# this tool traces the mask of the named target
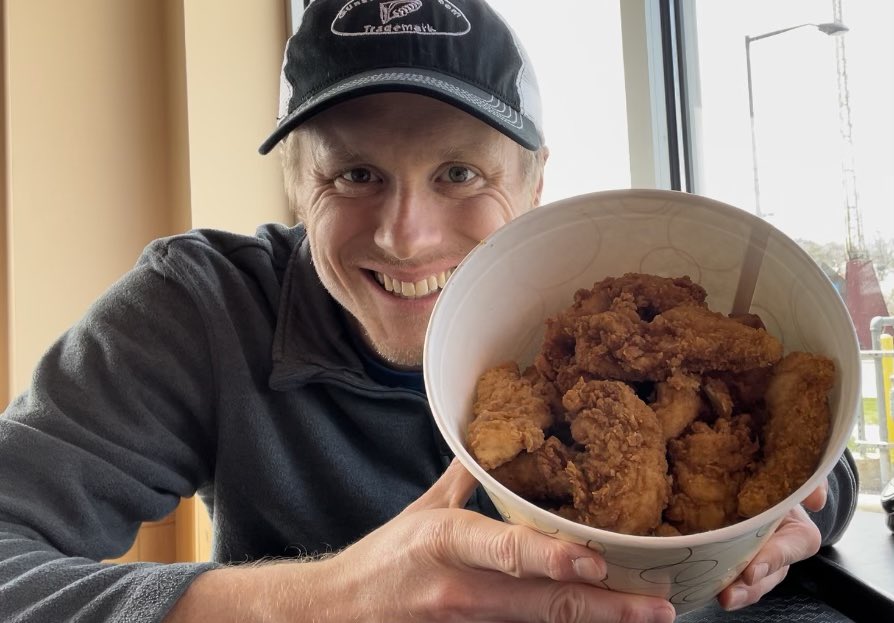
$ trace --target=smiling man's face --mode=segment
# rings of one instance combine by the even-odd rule
[[[365,96],[337,105],[306,122],[288,144],[292,169],[286,173],[293,207],[307,230],[315,267],[324,286],[352,316],[364,340],[382,359],[397,367],[420,367],[425,333],[438,292],[460,261],[485,237],[520,214],[538,205],[543,159],[525,153],[516,143],[477,119],[438,100],[412,94],[394,93]]]

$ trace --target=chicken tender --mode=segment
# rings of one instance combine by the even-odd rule
[[[655,412],[662,429],[666,441],[677,438],[691,423],[695,421],[704,407],[704,402],[701,397],[698,378],[679,373],[669,377],[667,381],[658,383],[656,387],[656,400],[649,405]]]
[[[571,452],[559,439],[551,435],[541,447],[530,453],[522,452],[513,459],[490,472],[494,478],[516,494],[536,503],[551,506],[560,506],[571,502],[571,483],[569,475],[565,471]]]
[[[738,372],[771,365],[782,357],[782,343],[763,329],[751,327],[705,308],[692,306],[681,306],[669,310],[657,317],[650,325],[652,342],[656,350],[670,354],[672,362],[677,363],[672,354],[675,349],[679,351],[680,366],[689,372],[724,371]]]
[[[741,516],[748,517],[754,516],[781,501],[799,487],[811,476],[828,441],[831,422],[831,412],[827,397],[834,383],[835,365],[830,359],[821,355],[803,352],[791,352],[774,367],[765,396],[768,418],[763,428],[763,456],[755,474],[745,481],[739,495],[738,511]]]
[[[688,434],[669,442],[668,447],[672,466],[673,484],[673,495],[664,517],[683,534],[688,534],[720,528],[737,521],[738,492],[753,463],[759,445],[753,440],[748,415],[743,415],[732,419],[720,418],[711,426],[703,422],[695,422]]]
[[[638,317],[635,303],[629,295],[623,295],[614,300],[610,310],[578,319],[574,341],[574,356],[566,360],[565,365],[573,365],[597,378],[631,381],[660,381],[677,372],[701,374],[710,371],[738,372],[772,365],[782,357],[782,344],[763,329],[757,329],[702,307],[685,305],[668,309],[647,322]]]
[[[662,514],[671,492],[664,437],[656,415],[626,384],[615,381],[581,381],[563,396],[563,403],[568,411],[572,438],[586,449],[568,462],[566,470],[571,479],[573,501],[582,522],[595,527],[628,534],[649,535],[661,524]]]
[[[614,310],[616,314],[621,301],[627,302],[625,311],[630,312],[619,317],[612,315],[604,317],[605,322],[615,321],[622,323],[615,331],[635,330],[634,324],[639,320],[650,320],[656,315],[682,304],[705,306],[706,292],[700,285],[693,283],[689,277],[669,278],[637,273],[628,273],[619,278],[608,277],[597,283],[589,290],[581,289],[574,294],[574,304],[546,322],[546,331],[542,348],[536,360],[537,367],[547,378],[552,379],[562,376],[565,382],[559,384],[562,391],[568,391],[580,376],[605,379],[638,380],[635,374],[630,374],[607,358],[601,367],[592,365],[586,369],[580,369],[575,362],[575,356],[578,326],[582,320]],[[599,353],[593,352],[589,358],[591,365],[598,360]]]
[[[554,421],[549,407],[540,393],[534,389],[529,379],[521,377],[517,364],[510,362],[489,370],[482,375],[477,384],[477,397],[473,407],[474,418],[468,427],[468,442],[474,457],[486,469],[493,469],[512,459],[522,451],[533,452],[544,444],[544,432]]]

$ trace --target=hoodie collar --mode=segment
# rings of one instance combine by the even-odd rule
[[[272,351],[272,369],[269,386],[277,390],[293,389],[319,379],[338,379],[353,384],[370,385],[361,360],[355,350],[343,309],[331,296],[321,282],[313,265],[308,237],[301,227],[302,233],[290,256],[284,275]]]

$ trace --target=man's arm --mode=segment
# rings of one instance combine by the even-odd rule
[[[0,419],[0,621],[158,621],[197,575],[214,565],[103,564],[98,561],[122,554],[129,547],[142,521],[162,518],[210,476],[206,461],[213,386],[202,319],[186,290],[176,284],[170,270],[160,272],[145,263],[105,294],[83,319],[50,348],[37,367],[29,390],[12,402]]]
[[[859,487],[859,475],[856,463],[850,451],[846,449],[828,478],[828,486],[825,504],[819,510],[812,510],[808,507],[808,515],[817,525],[822,536],[821,547],[832,545],[838,542],[852,519],[857,507]]]
[[[504,523],[461,508],[477,484],[474,479],[456,460],[433,487],[397,517],[338,554],[317,561],[237,566],[208,572],[196,578],[163,623],[182,623],[370,621],[396,623],[443,620],[508,621],[614,622],[633,621],[671,623],[675,617],[672,605],[663,599],[631,595],[597,588],[605,573],[605,564],[598,554],[584,546],[561,541],[527,528]]]

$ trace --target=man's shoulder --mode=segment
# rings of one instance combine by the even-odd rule
[[[142,261],[162,265],[199,265],[206,266],[222,262],[243,270],[250,270],[261,267],[279,272],[284,270],[295,250],[305,237],[303,226],[287,226],[276,222],[260,226],[253,234],[245,234],[210,228],[201,228],[154,240],[144,250]]]

